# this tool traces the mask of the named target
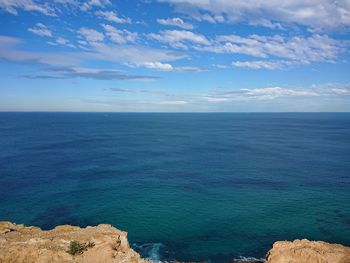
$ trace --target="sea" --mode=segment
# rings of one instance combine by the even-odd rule
[[[127,232],[130,244],[145,257],[157,262],[165,262],[170,260],[220,262],[241,258],[264,258],[266,253],[275,241],[307,238],[350,245],[350,113],[18,113],[0,113],[0,220],[39,226],[46,230],[62,224],[83,226],[107,223]]]

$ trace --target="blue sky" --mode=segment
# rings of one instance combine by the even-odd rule
[[[350,77],[349,56],[350,34],[350,1],[316,0],[305,1],[297,0],[271,1],[189,0],[129,1],[95,0],[53,0],[49,1],[29,0],[0,0],[0,65],[1,69],[0,100],[0,111],[123,111],[181,112],[236,111],[240,112],[273,111],[350,111]]]

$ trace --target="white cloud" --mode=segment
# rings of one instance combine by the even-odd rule
[[[267,28],[274,29],[285,30],[285,29],[280,23],[274,22],[271,21],[264,18],[260,18],[258,19],[251,19],[253,20],[249,21],[249,25],[256,26],[262,26]]]
[[[209,70],[205,68],[203,68],[192,66],[172,66],[172,65],[168,63],[156,62],[145,62],[141,63],[135,64],[136,66],[141,67],[158,70],[163,71],[171,71],[182,72],[197,73],[206,72]]]
[[[312,90],[302,89],[292,89],[277,87],[269,87],[267,88],[243,89],[240,90],[244,95],[251,99],[259,99],[263,100],[270,99],[275,99],[280,97],[301,96],[318,96],[320,95],[316,92]]]
[[[350,95],[350,89],[349,89],[342,87],[335,87],[337,88],[332,88],[331,91],[336,94],[341,95]]]
[[[196,19],[200,21],[206,21],[210,23],[223,23],[225,20],[224,16],[220,15],[201,14],[197,14],[193,17]]]
[[[324,0],[312,0],[308,1],[300,0],[272,0],[268,1],[260,0],[233,1],[221,0],[214,0],[216,1],[206,0],[202,1],[198,0],[158,0],[161,2],[167,2],[173,4],[177,7],[177,11],[187,14],[198,20],[205,20],[212,23],[217,22],[226,22],[230,23],[245,22],[258,24],[270,27],[277,22],[284,24],[296,24],[308,27],[314,30],[330,30],[343,29],[348,30],[350,26],[350,2],[346,0],[342,1]]]
[[[253,88],[249,89],[225,90],[215,90],[208,94],[202,97],[209,102],[216,102],[214,103],[223,102],[234,101],[257,100],[272,100],[280,98],[291,97],[316,97],[321,96],[316,90],[312,89],[298,88],[299,89],[284,88],[276,86],[278,87]]]
[[[66,39],[62,37],[60,37],[56,39],[56,43],[62,45],[67,45],[69,41]]]
[[[18,15],[18,10],[31,11],[33,11],[41,13],[45,15],[54,16],[55,14],[54,9],[50,7],[46,4],[39,4],[32,0],[0,0],[0,9],[2,9],[9,13],[10,13],[14,15]]]
[[[295,102],[312,102],[316,105],[322,105],[324,101],[329,101],[333,99],[337,100],[342,99],[346,100],[345,96],[350,96],[350,89],[349,85],[329,84],[325,84],[321,85],[313,85],[310,87],[301,87],[297,88],[287,87],[278,87],[280,86],[243,89],[218,89],[210,90],[205,93],[198,93],[194,94],[188,93],[178,93],[174,92],[170,93],[166,90],[140,90],[120,88],[111,88],[112,91],[124,93],[133,93],[137,92],[155,95],[160,99],[155,103],[162,104],[171,104],[178,105],[187,104],[207,106],[214,105],[236,105],[237,103],[241,105],[248,105],[247,109],[254,105],[261,105],[268,106],[279,105],[280,109],[287,107],[294,106],[291,108],[295,112]],[[297,107],[301,107],[306,106],[302,109],[307,110],[313,109],[308,107],[308,105],[297,105]],[[339,93],[336,91],[333,89],[339,89]]]
[[[18,45],[23,42],[19,39],[0,35],[0,59],[4,59],[10,61],[22,63],[23,62],[32,62],[57,67],[78,67],[87,62],[96,61],[104,61],[116,63],[120,63],[124,65],[137,66],[144,67],[144,63],[156,62],[163,63],[157,65],[164,68],[169,67],[167,64],[171,61],[182,59],[186,57],[184,54],[175,52],[170,52],[166,50],[156,49],[141,46],[121,45],[107,45],[101,42],[97,42],[100,44],[93,44],[87,52],[83,51],[67,52],[44,52],[28,51],[20,49]],[[87,36],[92,43],[101,39],[101,38],[91,37],[89,33]],[[157,64],[153,65],[154,69]],[[149,68],[152,64],[148,64]]]
[[[277,69],[281,69],[292,64],[291,62],[287,61],[235,61],[231,63],[233,64],[232,65],[236,67],[246,68],[255,69],[267,69],[272,70]]]
[[[51,37],[52,35],[51,29],[50,31],[45,25],[41,23],[37,23],[34,28],[28,28],[28,32],[29,31],[35,34],[40,36]]]
[[[59,68],[47,69],[39,74],[22,75],[21,78],[34,79],[55,79],[78,78],[84,78],[98,80],[140,80],[147,81],[157,79],[157,77],[144,75],[134,75],[123,72],[118,70],[105,68],[95,68],[73,67],[67,67],[63,68]]]
[[[42,52],[28,51],[22,50],[17,47],[18,44],[23,43],[20,39],[0,35],[0,59],[4,59],[6,60],[20,63],[25,62],[30,62],[43,64],[52,66],[56,66],[79,65],[85,55],[86,54],[80,53],[66,53],[52,52],[54,53],[46,52]]]
[[[23,42],[22,41],[22,40],[18,38],[8,36],[0,35],[0,47],[3,49],[10,47],[13,47]]]
[[[148,34],[149,39],[150,38],[169,45],[175,48],[178,48],[187,49],[189,44],[194,45],[192,44],[199,45],[209,45],[210,43],[208,39],[203,35],[193,33],[193,32],[182,30],[164,30],[166,31],[161,31],[160,34],[153,34],[155,33]]]
[[[110,25],[102,24],[102,26],[106,32],[106,34],[111,40],[112,41],[119,44],[132,43],[136,42],[138,35],[136,32],[131,32],[127,30],[123,29],[124,30],[120,30]]]
[[[222,64],[213,64],[211,65],[215,68],[222,69],[226,69],[230,68],[230,66]]]
[[[73,5],[75,6],[79,4],[78,0],[54,0],[55,3],[57,3],[65,5]]]
[[[94,52],[91,52],[90,57],[95,59],[109,61],[120,62],[127,65],[141,65],[148,62],[152,61],[156,61],[164,63],[185,58],[187,56],[183,53],[171,52],[166,50],[156,49],[134,45],[104,45],[95,46]]]
[[[89,0],[87,1],[81,5],[80,9],[83,11],[87,11],[93,8],[94,7],[104,7],[112,4],[111,3],[109,0]]]
[[[172,71],[173,69],[172,65],[167,63],[155,62],[145,62],[141,64],[140,65],[146,68],[159,70],[164,71]]]
[[[279,35],[268,36],[260,35],[250,35],[246,37],[242,37],[238,35],[219,35],[212,39],[208,39],[204,36],[189,31],[167,30],[162,31],[158,34],[153,33],[148,35],[149,38],[168,45],[175,48],[186,49],[193,49],[198,51],[202,51],[218,53],[237,54],[242,54],[260,58],[274,58],[274,61],[241,61],[233,62],[233,66],[257,69],[261,68],[270,69],[279,69],[288,66],[300,64],[308,64],[314,62],[326,62],[335,63],[341,53],[345,51],[349,42],[333,39],[326,35],[314,34],[308,37],[301,36],[287,37]],[[283,59],[276,61],[276,58]]]
[[[334,83],[329,83],[327,84],[322,84],[312,85],[312,87],[311,88],[319,92],[320,93],[329,97],[332,96],[342,96],[342,97],[350,95],[350,85],[345,85]]]
[[[197,73],[206,72],[209,70],[206,68],[204,68],[192,66],[179,66],[175,68],[176,71],[181,72],[186,72]]]
[[[187,104],[190,102],[183,100],[164,100],[166,101],[162,101],[158,102],[158,104],[171,105],[182,105]]]
[[[325,35],[315,34],[309,37],[296,36],[287,38],[279,35],[271,36],[267,36],[251,35],[244,38],[237,35],[224,35],[216,37],[216,43],[202,49],[205,50],[220,53],[239,53],[264,58],[271,57],[278,57],[297,61],[300,63],[308,63],[317,61],[322,62],[333,62],[337,59],[339,54],[343,51],[345,45],[342,41],[338,41]]]
[[[161,19],[157,19],[157,22],[162,25],[172,26],[176,26],[181,28],[184,29],[189,30],[193,29],[193,25],[189,23],[184,22],[181,18],[175,17],[176,18]]]
[[[321,85],[314,85],[310,87],[281,87],[277,86],[243,89],[216,89],[201,93],[176,92],[172,91],[170,94],[167,89],[161,90],[147,89],[143,90],[124,88],[110,88],[111,91],[123,93],[141,93],[154,99],[152,103],[175,105],[192,105],[197,110],[203,107],[202,110],[206,111],[209,109],[223,111],[232,107],[240,106],[235,110],[243,111],[265,111],[268,109],[274,111],[298,111],[302,110],[306,111],[315,110],[320,111],[325,103],[330,101],[341,102],[339,105],[334,107],[339,109],[343,108],[342,103],[349,99],[343,95],[350,96],[350,89],[349,85],[330,84],[325,84]],[[340,89],[340,93],[335,92],[333,89]],[[240,108],[245,105],[247,107]]]
[[[97,16],[109,21],[114,22],[119,24],[130,23],[131,23],[131,19],[129,18],[122,18],[118,17],[118,15],[113,11],[104,11],[98,10],[100,11],[96,11],[95,13]]]
[[[266,100],[287,99],[308,98],[312,98],[315,100],[325,98],[341,97],[350,95],[350,89],[348,86],[332,84],[328,84],[324,85],[314,85],[309,88],[288,88],[276,86],[272,87],[253,88],[247,89],[223,90],[216,89],[211,91],[207,94],[203,95],[201,98],[206,101],[214,103],[218,103],[234,101],[238,101],[257,100],[262,101]]]
[[[97,45],[102,43],[104,39],[104,35],[96,30],[84,27],[81,27],[78,32],[81,38],[82,36],[86,41],[88,43],[91,45]]]
[[[58,37],[55,41],[56,44],[69,47],[74,48],[76,47],[74,45],[70,43],[70,41],[65,38],[61,37]]]
[[[3,10],[16,16],[20,10],[32,12],[38,12],[50,16],[57,16],[56,12],[63,12],[57,4],[65,6],[65,7],[70,6],[75,8],[79,8],[82,11],[88,11],[95,7],[103,8],[112,4],[110,0],[89,0],[85,1],[73,0],[58,0],[48,1],[26,0],[0,0],[0,9],[4,9]],[[106,13],[108,19],[113,12],[112,11],[110,15]]]

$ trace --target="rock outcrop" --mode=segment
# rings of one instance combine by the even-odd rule
[[[127,233],[119,230],[110,225],[102,224],[95,227],[89,227],[83,228],[66,225],[60,226],[48,231],[44,231],[37,227],[30,226],[18,225],[8,222],[0,222],[0,263],[62,263],[80,262],[89,263],[147,263],[148,261],[141,259],[138,253],[131,249],[128,243],[127,237]],[[73,240],[78,244],[93,244],[82,251],[73,255],[69,253],[70,245]]]
[[[268,252],[267,257],[267,263],[350,263],[350,247],[346,247],[342,245],[336,244],[330,244],[325,242],[319,241],[311,241],[304,239],[302,240],[296,240],[292,242],[284,241],[279,241],[274,243],[272,249]]]
[[[0,222],[0,263],[69,263],[73,262],[78,263],[151,263],[141,258],[140,255],[130,248],[127,238],[127,233],[119,230],[110,225],[102,224],[95,227],[89,227],[83,228],[67,225],[59,226],[49,231],[45,231],[33,226],[27,227],[9,222]],[[272,263],[350,263],[350,247],[346,247],[338,244],[331,244],[319,241],[311,241],[304,239],[302,240],[296,240],[292,242],[282,241],[275,242],[272,249],[267,254],[266,261],[254,260],[244,262],[250,262],[255,263],[259,262]],[[243,261],[234,260],[229,262],[239,263]]]

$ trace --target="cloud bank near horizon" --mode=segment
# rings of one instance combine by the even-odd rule
[[[50,2],[35,0],[0,0],[0,18],[3,25],[0,32],[0,60],[4,78],[1,91],[4,96],[0,110],[21,108],[44,109],[47,101],[51,101],[57,108],[61,108],[59,98],[76,101],[64,105],[63,109],[76,108],[83,111],[93,104],[96,110],[124,111],[119,105],[129,105],[124,110],[141,111],[264,111],[268,110],[295,111],[294,103],[305,103],[299,109],[314,111],[350,111],[349,88],[350,3],[346,1],[335,2],[330,0],[312,1],[247,1],[243,2],[219,0],[212,1],[180,0],[162,0],[147,2],[131,1],[123,3],[107,0],[55,0]],[[47,90],[49,84],[60,96],[53,98]],[[43,97],[38,101],[30,91],[40,90]]]

